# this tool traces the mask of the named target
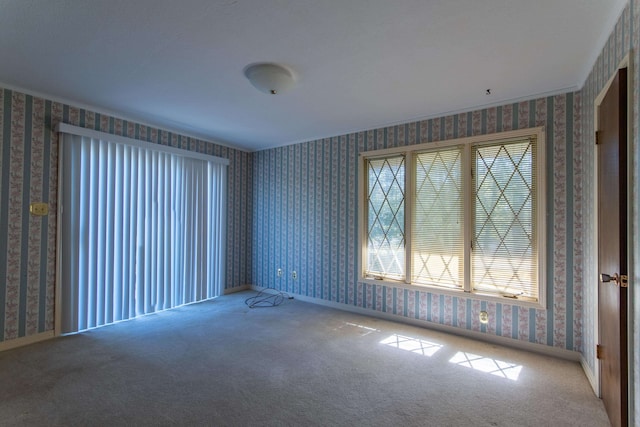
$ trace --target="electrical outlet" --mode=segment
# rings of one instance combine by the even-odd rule
[[[481,311],[479,317],[480,322],[484,324],[487,324],[489,321],[489,316],[487,311]]]
[[[295,280],[297,279],[297,273],[294,269],[294,271],[292,271],[292,279]]]
[[[283,273],[283,270],[280,268],[278,268],[277,271],[277,275],[278,277],[282,277]]]
[[[39,202],[34,202],[30,204],[30,213],[35,216],[44,216],[48,215],[49,209],[48,205],[47,203]]]

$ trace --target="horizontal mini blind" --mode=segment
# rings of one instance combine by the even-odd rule
[[[475,290],[534,299],[538,298],[538,281],[536,213],[537,202],[536,195],[537,178],[536,173],[536,138],[528,138],[524,140],[519,140],[483,146],[472,147],[474,203],[474,232],[472,256],[472,286]]]
[[[62,330],[66,334],[218,296],[223,288],[224,276],[226,189],[226,164],[184,155],[147,144],[115,142],[65,133],[62,142],[62,272]]]
[[[412,247],[412,283],[462,288],[464,284],[463,270],[464,220],[463,215],[464,195],[462,171],[462,149],[458,147],[415,154],[415,190],[412,235],[411,243]]]
[[[367,225],[368,235],[367,250],[368,258],[366,275],[399,279],[403,279],[405,274],[405,237],[404,233],[405,187],[405,156],[397,156],[380,159],[372,159],[367,161]]]

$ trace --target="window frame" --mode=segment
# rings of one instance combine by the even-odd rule
[[[546,262],[547,254],[546,167],[545,130],[543,126],[524,129],[439,141],[361,152],[358,161],[358,239],[358,267],[359,282],[363,283],[396,287],[418,291],[427,292],[542,309],[547,307],[547,291]],[[472,211],[475,193],[473,193],[471,176],[472,148],[477,145],[498,144],[528,137],[537,138],[535,155],[536,191],[535,234],[537,261],[538,300],[520,299],[471,289],[471,242],[473,238],[473,229],[474,215]],[[459,289],[442,286],[411,283],[412,243],[412,216],[415,210],[414,190],[416,183],[416,163],[415,154],[448,148],[459,145],[462,149],[463,193],[463,209],[465,213],[463,227],[464,238],[463,283]],[[367,165],[368,160],[388,157],[405,155],[405,181],[404,185],[405,203],[404,231],[405,235],[405,264],[404,279],[376,278],[365,276],[367,257],[368,234]]]

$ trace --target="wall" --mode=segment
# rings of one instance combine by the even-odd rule
[[[596,226],[592,208],[594,201],[594,171],[592,167],[595,153],[594,136],[594,101],[607,82],[614,74],[623,58],[633,49],[632,60],[634,72],[628,76],[629,83],[633,84],[633,95],[628,104],[634,110],[632,122],[633,178],[629,190],[634,197],[632,206],[633,212],[632,218],[631,241],[634,257],[632,261],[634,273],[631,283],[634,299],[632,303],[634,331],[633,341],[629,343],[630,347],[636,349],[632,366],[635,367],[634,380],[631,386],[635,388],[635,396],[640,396],[640,354],[637,350],[640,339],[640,293],[634,285],[640,283],[640,198],[638,194],[640,146],[638,135],[638,129],[640,113],[639,103],[640,75],[640,34],[640,0],[632,0],[626,7],[596,61],[581,91],[584,106],[581,112],[582,131],[584,142],[584,164],[586,165],[583,183],[585,196],[583,209],[585,225],[584,247],[585,271],[590,272],[595,271],[592,260],[595,260],[597,248],[593,245]],[[595,370],[596,361],[595,356],[596,337],[594,333],[596,321],[595,310],[588,309],[584,315],[584,355],[591,369]],[[597,285],[595,280],[588,280],[585,285],[585,307],[596,307]],[[635,424],[640,425],[640,405],[635,406]]]
[[[251,247],[252,199],[249,192],[252,187],[252,154],[154,128],[14,91],[0,88],[0,138],[3,146],[0,150],[0,342],[33,335],[53,329],[53,324],[56,241],[56,223],[58,136],[52,130],[60,121],[78,126],[215,155],[231,159],[228,172],[227,288],[251,283]],[[50,214],[45,218],[30,216],[29,204],[34,201],[50,202]]]
[[[252,276],[256,285],[273,287],[293,293],[475,331],[582,352],[583,287],[581,242],[583,238],[581,177],[583,173],[582,150],[580,136],[580,94],[569,93],[514,104],[277,148],[255,153],[253,167],[254,226],[253,269]],[[357,159],[360,152],[396,146],[525,128],[535,126],[546,126],[548,185],[547,266],[548,310],[538,310],[462,297],[453,297],[435,292],[407,290],[390,286],[358,283],[357,264],[358,225],[357,208]],[[490,317],[489,325],[480,325],[478,315],[480,310],[488,310]],[[278,279],[276,271],[279,266],[287,273]],[[297,270],[299,280],[291,280],[291,270]]]
[[[595,365],[595,285],[591,282],[584,285],[583,271],[592,272],[594,222],[593,217],[593,101],[626,53],[634,48],[633,144],[634,158],[632,193],[638,194],[640,145],[638,141],[640,64],[640,0],[630,0],[580,92],[403,125],[357,133],[249,154],[51,101],[0,88],[0,316],[0,342],[52,330],[57,186],[57,136],[51,130],[59,121],[161,143],[169,143],[230,158],[227,271],[227,288],[249,283],[280,288],[290,292],[512,338],[582,351],[592,371]],[[523,310],[507,304],[484,303],[477,300],[357,283],[356,264],[357,225],[356,162],[360,151],[533,126],[541,124],[547,127],[549,174],[548,274],[549,298],[548,310]],[[633,209],[634,283],[640,283],[640,197],[634,199]],[[27,214],[29,201],[51,201],[52,214],[43,220]],[[640,341],[640,291],[634,294],[634,348]],[[495,314],[487,326],[477,323],[477,312],[484,308]],[[288,274],[279,280],[274,271],[280,266],[287,272],[297,268],[300,278],[293,282]],[[640,369],[635,369],[635,395],[640,397]],[[640,425],[640,404],[635,409],[636,424]],[[635,353],[634,367],[640,366],[640,352]]]

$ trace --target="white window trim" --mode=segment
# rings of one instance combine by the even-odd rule
[[[431,293],[439,294],[539,309],[547,309],[547,289],[551,284],[547,282],[546,272],[547,242],[546,178],[545,135],[544,126],[441,141],[363,152],[359,154],[358,173],[358,196],[359,244],[358,262],[359,282],[375,285],[380,285]],[[365,259],[367,255],[367,227],[366,202],[367,174],[366,161],[371,159],[401,154],[405,154],[405,166],[409,172],[414,164],[413,153],[458,145],[467,146],[533,136],[537,138],[536,150],[537,198],[537,216],[538,274],[538,301],[530,301],[471,291],[470,245],[465,245],[464,254],[464,289],[454,289],[430,285],[417,285],[410,283],[411,259],[410,253],[405,258],[405,280],[375,279],[365,277],[364,272]],[[413,197],[405,197],[405,248],[411,248],[411,217],[414,206]],[[471,179],[465,179],[463,184],[465,193],[464,209],[467,213],[473,207],[470,195]],[[405,173],[405,195],[412,194],[415,178],[413,173]],[[464,149],[462,163],[463,170],[468,171],[471,166],[470,150]],[[465,215],[464,234],[469,237],[472,231],[471,215]]]
[[[114,143],[134,146],[153,151],[170,153],[179,155],[184,157],[198,159],[225,165],[230,165],[229,159],[198,152],[175,147],[168,145],[164,145],[145,141],[108,133],[80,127],[61,122],[56,125],[56,132],[77,135],[107,141]]]

